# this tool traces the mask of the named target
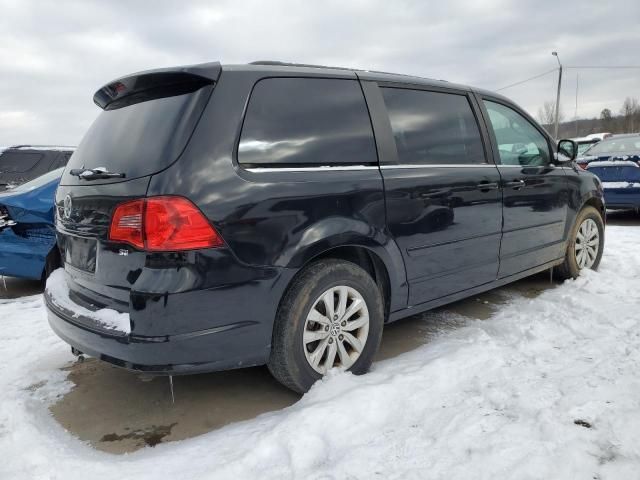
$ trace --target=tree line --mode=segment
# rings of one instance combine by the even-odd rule
[[[563,138],[582,137],[594,133],[607,132],[614,133],[636,133],[640,131],[640,104],[637,98],[633,97],[627,97],[620,108],[615,115],[610,108],[603,109],[598,117],[587,119],[577,119],[566,121],[561,108],[560,115],[559,136]],[[555,101],[547,101],[538,110],[537,115],[537,119],[548,132],[553,132],[555,123]]]

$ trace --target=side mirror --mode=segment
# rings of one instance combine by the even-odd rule
[[[576,142],[572,140],[568,139],[562,139],[558,142],[557,149],[558,154],[556,159],[560,162],[565,161],[572,161],[576,159],[578,151],[578,146]]]

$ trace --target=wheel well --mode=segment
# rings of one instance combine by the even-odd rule
[[[604,204],[601,199],[600,199],[596,197],[592,197],[587,200],[583,206],[591,206],[597,209],[601,214],[604,220],[605,216],[605,208]]]
[[[343,246],[333,248],[313,258],[309,263],[322,259],[331,258],[345,260],[357,264],[371,275],[383,295],[385,314],[385,322],[387,321],[389,314],[391,290],[389,277],[387,269],[384,263],[377,254],[366,248],[357,246]]]
[[[49,274],[54,270],[61,266],[61,257],[59,249],[55,245],[52,249],[48,254],[45,260],[45,265],[41,277],[41,281],[45,282]]]

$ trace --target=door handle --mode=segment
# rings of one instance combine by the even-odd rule
[[[488,182],[484,181],[486,182],[481,182],[477,184],[477,188],[482,192],[487,192],[492,190],[496,190],[500,188],[499,184],[496,182]]]
[[[516,190],[518,190],[526,186],[526,182],[524,180],[520,179],[518,180],[506,182],[502,185],[507,188],[512,188]]]

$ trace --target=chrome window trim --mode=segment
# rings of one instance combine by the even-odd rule
[[[509,168],[522,168],[529,167],[526,165],[519,165],[501,164],[497,164],[498,167]],[[544,166],[542,165],[537,165],[540,166]]]
[[[353,165],[348,166],[325,166],[303,167],[255,167],[247,168],[242,166],[243,170],[254,173],[292,172],[322,172],[345,171],[377,170],[379,166]]]
[[[498,167],[511,168],[521,168],[540,167],[549,166],[547,165],[509,165],[497,164]],[[555,168],[568,168],[566,167],[560,167],[556,166]]]
[[[526,167],[521,165],[505,165],[487,163],[483,164],[428,164],[423,165],[417,164],[388,164],[377,166],[356,165],[350,166],[325,166],[303,167],[242,167],[243,170],[253,173],[295,172],[314,172],[351,171],[376,170],[379,168],[383,170],[402,169],[448,168],[468,168],[472,167],[479,168],[494,168],[498,167],[521,168]]]
[[[489,167],[494,168],[497,166],[494,164],[427,164],[423,165],[417,164],[402,164],[392,165],[386,164],[388,165],[381,165],[380,168],[385,170],[392,169],[413,169],[436,168],[465,168],[476,167],[485,168]]]

